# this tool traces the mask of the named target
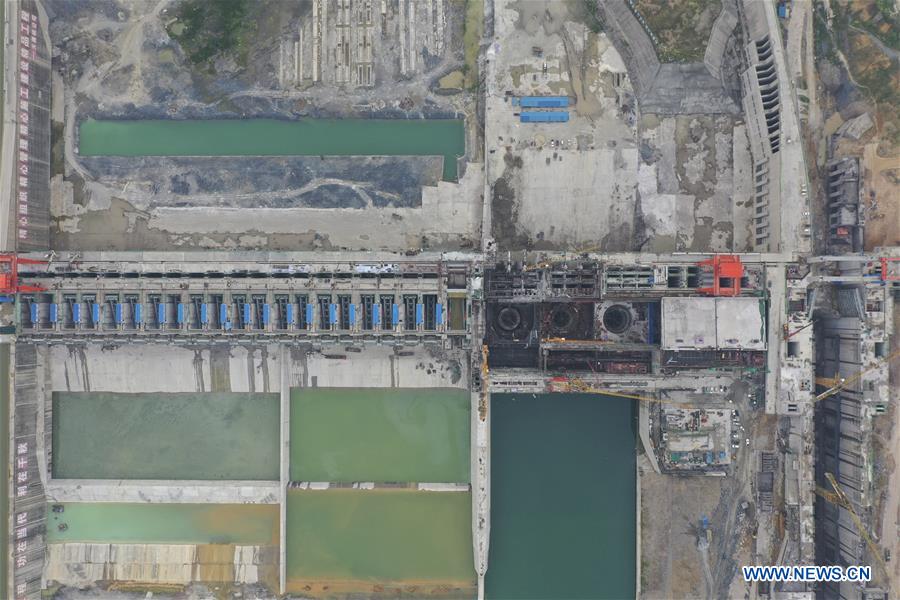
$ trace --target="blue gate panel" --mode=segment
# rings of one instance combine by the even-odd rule
[[[160,302],[157,306],[157,321],[160,326],[166,323],[165,304]]]
[[[32,301],[29,308],[30,312],[30,319],[32,326],[37,325],[38,315],[38,305]]]
[[[524,108],[566,108],[569,104],[569,98],[566,96],[525,96],[520,99],[520,105]]]
[[[392,324],[395,328],[399,323],[399,306],[396,304],[392,304]]]
[[[251,318],[251,308],[250,304],[244,304],[243,309],[243,319],[245,326],[250,324]]]
[[[92,322],[95,326],[99,323],[100,317],[100,304],[92,304]]]
[[[415,322],[417,326],[422,324],[424,319],[424,305],[417,302],[415,310]]]
[[[262,319],[264,325],[268,325],[270,318],[270,305],[268,304],[264,304],[263,307]]]
[[[73,304],[73,323],[81,323],[81,304],[77,302]]]
[[[228,318],[228,314],[227,305],[223,303],[220,306],[220,310],[219,321],[221,325],[224,329]]]
[[[179,324],[183,324],[184,322],[184,304],[182,303],[178,303],[177,308],[177,323]]]
[[[351,326],[351,327],[355,325],[356,319],[356,307],[354,304],[350,304],[349,307],[349,322]]]
[[[436,319],[435,321],[437,325],[443,325],[443,305],[440,303],[436,303],[436,311],[435,313]]]
[[[377,304],[372,304],[372,321],[374,327],[378,327],[381,322],[381,307]]]
[[[142,304],[138,303],[135,306],[135,323],[137,324],[141,324],[142,322]]]
[[[117,302],[114,306],[114,317],[117,324],[122,324],[124,320],[123,313],[122,304]]]
[[[520,112],[520,122],[525,123],[545,123],[568,122],[569,118],[569,112],[558,111],[556,112]]]
[[[55,324],[58,319],[58,307],[56,303],[50,303],[50,322]]]
[[[294,315],[294,306],[291,302],[286,305],[286,322],[289,324],[295,324]]]
[[[307,304],[306,309],[306,319],[307,327],[310,328],[313,326],[315,310],[312,304]]]
[[[207,303],[202,303],[200,309],[200,320],[202,324],[208,324],[208,307]]]
[[[329,324],[334,325],[337,321],[337,305],[333,303],[329,304]]]

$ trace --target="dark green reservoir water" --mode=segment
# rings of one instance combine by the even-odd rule
[[[327,156],[370,155],[374,156],[405,155],[443,156],[443,178],[449,182],[457,179],[456,158],[465,154],[464,124],[462,120],[442,119],[425,120],[381,119],[305,119],[294,121],[266,119],[154,120],[124,120],[102,121],[87,119],[80,124],[78,141],[80,154],[84,156],[282,156],[286,155]]]
[[[500,394],[491,396],[491,533],[489,562],[486,580],[486,598],[515,600],[626,599],[635,597],[636,507],[635,415],[633,403],[626,399],[584,394]]]
[[[6,545],[8,538],[8,512],[10,507],[9,488],[9,424],[11,406],[10,405],[10,344],[0,344],[0,418],[2,422],[0,438],[0,476],[2,480],[3,489],[0,495],[0,535]],[[0,560],[0,595],[7,593],[7,550],[4,546]]]

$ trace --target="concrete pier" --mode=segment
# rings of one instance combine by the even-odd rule
[[[480,392],[472,392],[471,427],[472,528],[473,536],[473,552],[475,568],[478,579],[478,599],[484,599],[484,580],[488,563],[490,532],[490,450],[489,427],[489,406],[484,420],[480,419],[479,408],[482,396]],[[486,400],[489,405],[489,394],[485,393]]]
[[[278,493],[280,513],[279,518],[279,590],[281,594],[285,594],[286,586],[286,524],[287,496],[286,492],[289,481],[290,439],[290,370],[288,366],[288,351],[284,344],[279,347],[280,359],[280,432],[281,436],[280,457],[280,479]]]
[[[161,480],[112,480],[90,479],[49,479],[46,488],[47,502],[103,502],[231,504],[276,504],[280,499],[278,481],[192,480],[165,481]]]

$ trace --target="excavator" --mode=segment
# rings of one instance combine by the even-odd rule
[[[830,490],[817,486],[815,491],[817,495],[829,502],[845,509],[850,516],[859,534],[865,541],[871,555],[879,567],[885,581],[890,582],[890,577],[882,553],[866,529],[861,519],[855,510],[849,498],[841,488],[833,474],[826,472],[825,477],[833,489]]]

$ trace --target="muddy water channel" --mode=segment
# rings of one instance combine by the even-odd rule
[[[50,525],[46,528],[49,543],[65,542],[204,544],[276,545],[278,541],[278,505],[135,504],[134,503],[69,503],[62,505],[62,512],[48,511]]]
[[[457,158],[465,154],[464,121],[449,119],[418,120],[386,119],[305,119],[294,121],[266,119],[154,120],[119,120],[101,121],[89,119],[80,123],[78,145],[79,153],[84,156],[315,156],[443,156],[443,179],[449,181],[457,180]]]

